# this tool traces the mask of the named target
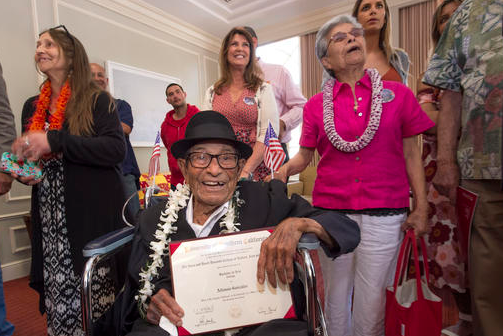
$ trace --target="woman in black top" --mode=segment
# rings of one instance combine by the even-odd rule
[[[100,90],[92,80],[88,58],[80,41],[68,32],[63,25],[48,30],[40,34],[36,47],[35,60],[38,70],[47,77],[42,85],[40,94],[27,100],[23,107],[22,118],[23,135],[14,142],[13,151],[20,156],[34,161],[39,160],[44,174],[43,178],[17,177],[20,181],[33,186],[31,211],[33,227],[32,248],[31,286],[40,293],[40,310],[47,313],[48,335],[82,335],[80,296],[81,275],[84,264],[82,249],[87,242],[117,228],[122,226],[120,212],[124,195],[118,166],[124,158],[125,148],[123,134],[113,101],[109,94]],[[113,287],[109,277],[110,267],[102,266],[93,277],[100,288],[96,293],[100,300],[93,303],[97,315],[104,311],[114,299]]]

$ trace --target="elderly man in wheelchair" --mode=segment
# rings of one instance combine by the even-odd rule
[[[359,242],[359,230],[357,224],[345,216],[332,211],[326,211],[312,208],[309,203],[296,194],[290,200],[286,194],[286,187],[282,182],[274,180],[269,183],[260,183],[248,181],[238,181],[246,159],[252,154],[252,148],[237,140],[230,124],[224,116],[215,111],[203,111],[191,119],[186,130],[185,138],[173,144],[172,149],[187,183],[171,192],[168,201],[153,206],[142,212],[134,235],[125,286],[111,310],[96,324],[93,335],[167,335],[176,334],[176,327],[183,327],[184,314],[193,307],[181,307],[172,294],[172,284],[167,245],[171,241],[179,241],[218,235],[224,233],[274,227],[274,232],[261,244],[256,276],[258,283],[277,287],[278,281],[284,284],[295,283],[293,260],[301,235],[312,232],[318,239],[325,253],[332,258],[352,251]],[[287,334],[283,325],[271,325],[268,331],[259,331],[268,327],[266,322],[261,327],[253,326],[230,331],[212,332],[204,335],[244,335]],[[292,292],[302,291],[302,284],[295,289],[292,284]],[[192,273],[192,277],[204,279],[204,275]],[[168,332],[166,327],[159,326],[160,320],[173,331]],[[296,307],[297,316],[303,313]]]

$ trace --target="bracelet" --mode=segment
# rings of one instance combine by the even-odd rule
[[[239,181],[245,181],[250,180],[248,181],[253,181],[253,173],[247,173],[248,176],[246,177],[241,177]],[[245,171],[244,173],[246,173]]]

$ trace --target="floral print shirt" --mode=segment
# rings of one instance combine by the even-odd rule
[[[462,132],[458,147],[458,161],[463,179],[502,179],[502,174],[503,78],[503,47],[502,24],[503,0],[465,0],[452,17],[436,48],[423,79],[423,83],[444,89],[463,93],[462,110]]]

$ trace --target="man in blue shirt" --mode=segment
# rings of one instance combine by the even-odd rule
[[[134,152],[129,139],[129,134],[131,133],[133,126],[133,117],[131,107],[126,101],[119,99],[115,99],[116,107],[124,133],[127,150],[126,155],[122,164],[123,183],[126,196],[128,198],[135,193],[137,194],[129,201],[128,208],[130,215],[135,216],[140,208],[139,199],[136,191],[139,189],[139,181],[140,173]],[[104,68],[100,65],[95,63],[90,63],[93,79],[100,88],[106,91],[108,84],[108,79]]]
[[[14,121],[14,116],[11,110],[9,101],[7,96],[6,85],[2,73],[2,67],[0,63],[0,155],[5,151],[10,151],[10,147],[16,136]],[[14,330],[14,326],[6,320],[6,312],[4,298],[3,284],[1,266],[0,264],[0,335],[5,336],[9,336],[13,334]],[[0,196],[6,193],[10,190],[12,182],[12,177],[8,174],[0,173]]]

